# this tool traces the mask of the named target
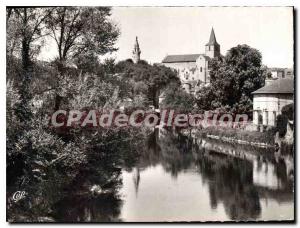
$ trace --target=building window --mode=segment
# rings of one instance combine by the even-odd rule
[[[202,72],[202,67],[200,67],[200,72]]]

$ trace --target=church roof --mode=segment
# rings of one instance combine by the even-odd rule
[[[214,29],[212,28],[210,36],[209,41],[206,45],[216,45],[217,44],[218,46],[218,43],[217,43],[214,31]]]
[[[162,62],[164,63],[181,62],[194,62],[199,58],[200,54],[185,54],[183,55],[168,55],[164,58]]]
[[[202,56],[207,60],[211,59],[209,57],[202,54],[185,54],[183,55],[167,55],[162,61],[162,63],[166,63],[183,62],[196,62],[197,59],[201,56]]]
[[[293,94],[294,92],[294,79],[292,78],[285,78],[283,79],[278,79],[273,82],[253,92],[252,94]]]

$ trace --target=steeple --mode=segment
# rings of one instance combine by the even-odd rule
[[[206,46],[205,49],[205,54],[210,57],[212,58],[219,57],[220,55],[220,45],[217,43],[216,38],[214,31],[214,29],[212,28],[210,36],[209,41],[205,46]]]
[[[213,45],[218,44],[216,40],[215,33],[214,34],[214,29],[212,28],[210,36],[209,41],[206,45]]]
[[[141,50],[140,49],[138,41],[138,37],[136,37],[136,40],[132,54],[133,54],[133,61],[134,63],[138,63],[140,59]]]

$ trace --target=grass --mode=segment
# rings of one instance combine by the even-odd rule
[[[241,129],[236,129],[217,127],[209,127],[201,130],[201,134],[204,136],[211,135],[230,138],[234,140],[240,140],[248,142],[259,143],[264,143],[272,145],[274,144],[274,141],[275,131],[271,130],[263,132],[252,131],[248,131]]]

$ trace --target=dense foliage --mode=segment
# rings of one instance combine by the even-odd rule
[[[195,103],[195,99],[194,95],[186,93],[186,91],[182,88],[180,84],[176,83],[171,83],[164,91],[162,103],[161,105],[162,109],[170,109],[174,110],[179,113],[191,113],[194,109]]]
[[[213,59],[210,63],[211,67],[210,73],[211,83],[208,87],[201,89],[198,94],[198,106],[202,109],[208,109],[223,108],[226,110],[237,113],[246,113],[252,110],[252,94],[250,94],[264,85],[264,81],[267,74],[266,68],[262,66],[262,58],[259,51],[246,45],[239,45],[230,49],[224,58]]]
[[[170,83],[175,82],[180,85],[179,79],[174,71],[162,65],[157,64],[151,65],[146,62],[147,61],[142,60],[135,64],[130,60],[128,60],[119,62],[116,66],[116,71],[122,73],[124,78],[129,79],[132,83],[132,94],[134,98],[137,95],[146,95],[149,101],[154,107],[158,108],[158,99],[159,95],[166,87]]]
[[[81,110],[88,108],[98,109],[105,108],[116,108],[121,101],[129,96],[124,86],[127,82],[111,74],[115,63],[109,59],[100,64],[97,54],[103,54],[116,50],[114,45],[119,33],[117,27],[109,20],[110,8],[59,7],[57,8],[7,8],[7,27],[8,31],[7,48],[7,111],[7,191],[8,201],[7,208],[9,221],[50,221],[59,215],[53,215],[52,210],[68,196],[77,195],[88,198],[96,188],[100,198],[105,194],[117,200],[116,190],[120,184],[120,166],[129,166],[131,161],[136,158],[137,146],[142,142],[144,130],[120,128],[105,129],[99,128],[90,130],[75,128],[63,131],[49,127],[49,116],[58,108],[68,110],[72,109]],[[58,58],[52,63],[37,61],[36,57],[41,46],[47,44],[42,42],[47,35],[56,39],[58,47]],[[25,199],[15,202],[11,199],[15,191],[26,191]],[[72,62],[78,63],[78,67],[70,64]],[[86,66],[84,61],[91,64]]]

